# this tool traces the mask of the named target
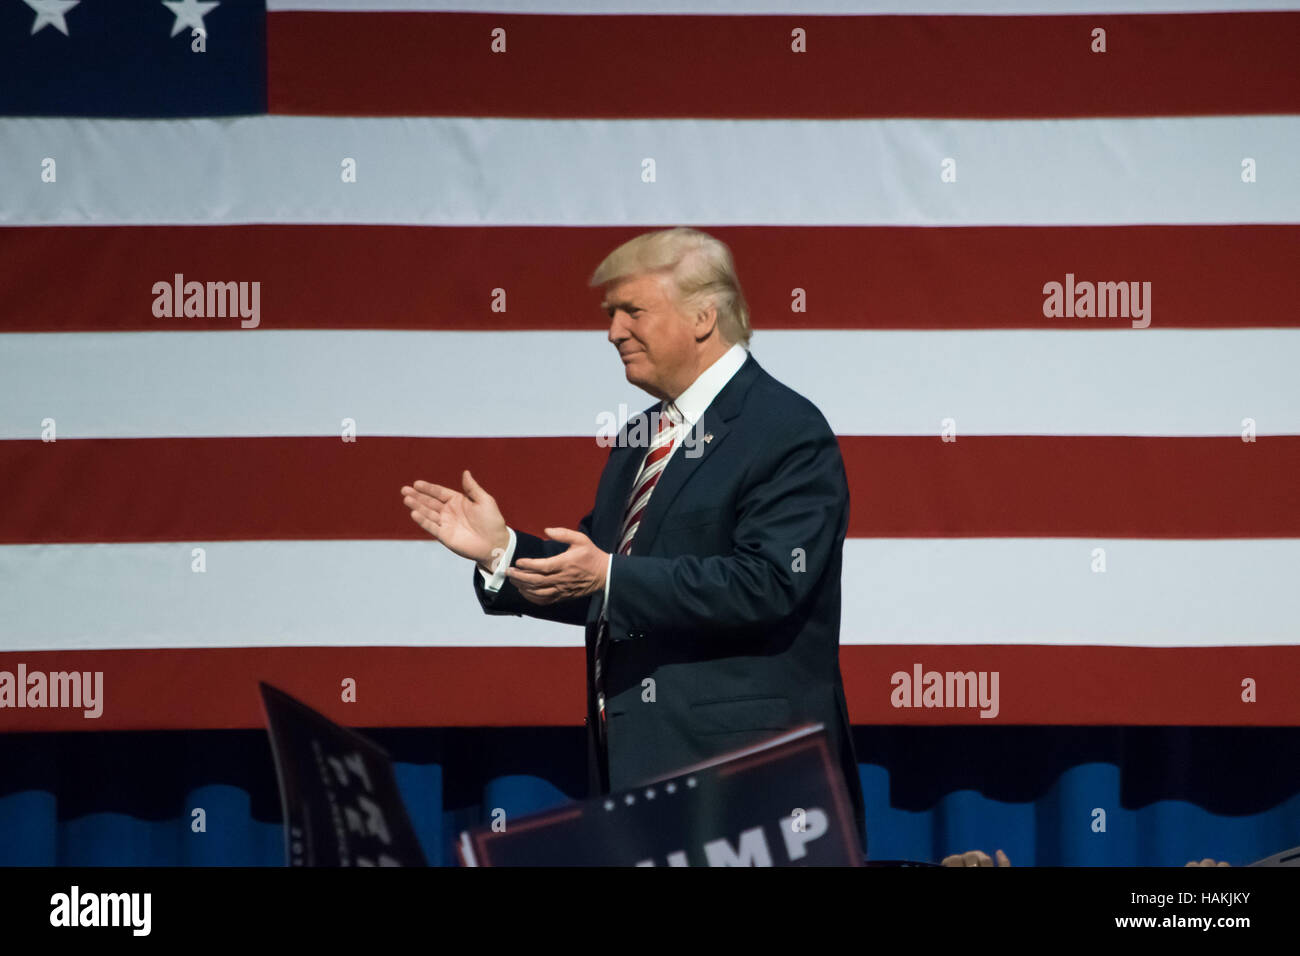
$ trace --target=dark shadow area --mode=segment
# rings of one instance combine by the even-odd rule
[[[891,774],[891,805],[906,810],[928,810],[950,791],[970,788],[1000,802],[1036,801],[1066,770],[1085,763],[1109,763],[1120,768],[1122,806],[1135,810],[1160,800],[1185,800],[1218,815],[1247,815],[1266,810],[1300,792],[1300,727],[1060,727],[1026,726],[970,727],[856,727],[853,732],[858,763],[885,766]]]
[[[1300,792],[1300,728],[1143,727],[858,727],[853,728],[858,761],[887,768],[891,782],[891,805],[905,810],[928,810],[951,791],[971,788],[990,798],[1010,802],[1037,801],[1068,768],[1087,763],[1110,763],[1120,768],[1123,806],[1134,810],[1163,799],[1185,800],[1215,814],[1240,815],[1264,811]],[[116,812],[154,821],[177,816],[186,793],[203,785],[224,784],[249,792],[253,818],[271,823],[280,819],[279,799],[269,743],[263,730],[202,730],[0,734],[0,796],[36,789],[56,795],[59,819],[73,819],[93,812]],[[586,791],[585,748],[582,728],[378,728],[361,730],[401,763],[442,765],[444,810],[478,806],[488,781],[508,774],[543,777],[572,798],[582,798]]]

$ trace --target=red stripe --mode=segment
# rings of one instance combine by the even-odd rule
[[[0,227],[0,331],[232,330],[240,327],[236,318],[154,318],[154,286],[182,274],[187,281],[261,281],[261,329],[607,330],[608,322],[586,280],[606,254],[641,228],[245,225],[170,227]],[[731,246],[757,329],[1130,328],[1129,319],[1045,318],[1043,286],[1072,272],[1079,281],[1150,281],[1158,303],[1152,327],[1295,327],[1300,325],[1300,271],[1294,267],[1300,236],[1299,225],[996,227],[703,227]],[[491,312],[492,289],[508,290],[508,312]],[[791,312],[794,289],[806,290],[807,311]]]
[[[37,440],[0,443],[0,543],[303,539],[408,539],[421,536],[401,502],[399,489],[417,478],[458,486],[465,467],[497,498],[513,525],[536,533],[559,522],[573,526],[589,510],[608,451],[590,438],[364,438],[352,445],[333,438],[272,438]],[[1071,437],[965,437],[951,444],[934,437],[842,437],[840,441],[851,485],[851,537],[999,536],[1169,538],[1300,537],[1295,476],[1300,473],[1300,436],[1263,437],[1251,444],[1232,438]]]
[[[422,115],[603,118],[620,117],[777,118],[930,117],[996,118],[1281,113],[1300,113],[1300,74],[1293,68],[1300,43],[1300,16],[1292,12],[1133,15],[1021,16],[597,16],[482,13],[358,13],[274,12],[268,16],[268,105],[272,113],[332,115]],[[808,53],[791,53],[793,28],[806,30]],[[1091,53],[1092,30],[1107,31],[1107,53]],[[492,30],[505,30],[507,53],[491,52]]]
[[[263,726],[256,683],[267,680],[339,722],[353,726],[474,726],[581,725],[584,711],[583,655],[580,648],[514,648],[285,647],[251,648],[22,652],[0,654],[0,669],[15,675],[20,661],[30,671],[103,671],[103,716],[87,720],[78,709],[0,708],[0,732],[170,728],[234,728]],[[859,724],[956,724],[1300,726],[1300,647],[1132,648],[1127,647],[888,645],[842,647],[841,661],[852,722]],[[989,720],[971,708],[897,708],[891,705],[892,673],[910,673],[918,662],[925,671],[998,671],[999,715]],[[345,677],[356,681],[356,703],[342,703],[339,690]],[[1257,703],[1242,702],[1242,679],[1257,681]]]

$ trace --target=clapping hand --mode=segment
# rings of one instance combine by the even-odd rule
[[[477,483],[466,469],[462,474],[462,491],[420,480],[401,488],[404,504],[411,509],[411,519],[455,554],[475,561],[487,571],[495,570],[493,565],[509,544],[509,531],[494,498]]]

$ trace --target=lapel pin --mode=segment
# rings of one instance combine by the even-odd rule
[[[707,444],[713,439],[712,433],[706,433],[703,437],[703,441]]]

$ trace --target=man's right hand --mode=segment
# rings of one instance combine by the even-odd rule
[[[495,500],[473,478],[466,469],[462,475],[463,493],[447,487],[420,480],[402,488],[403,503],[411,510],[411,517],[417,524],[454,553],[474,561],[485,570],[493,571],[492,565],[509,545],[509,531]]]

